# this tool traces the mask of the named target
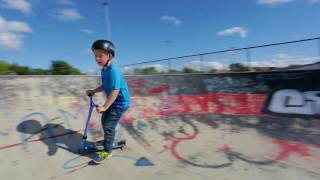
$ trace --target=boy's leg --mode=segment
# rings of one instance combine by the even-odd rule
[[[122,109],[118,108],[111,107],[109,111],[108,112],[102,120],[102,124],[104,132],[104,136],[105,144],[104,144],[106,153],[107,152],[110,153],[112,152],[112,148],[115,137],[115,130],[118,123],[122,115],[123,111]]]
[[[115,129],[124,111],[125,110],[119,109],[121,108],[110,107],[107,111],[103,113],[101,120],[102,121],[102,125],[104,132],[104,146],[105,152],[99,152],[97,157],[96,157],[94,161],[98,163],[104,160],[108,157],[106,156],[110,156],[112,152],[112,148],[115,136]]]

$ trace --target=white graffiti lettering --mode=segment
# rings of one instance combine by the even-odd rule
[[[311,91],[301,92],[297,90],[289,89],[284,89],[282,90],[276,91],[272,96],[268,108],[271,112],[280,113],[291,114],[312,115],[316,115],[320,114],[320,91]]]

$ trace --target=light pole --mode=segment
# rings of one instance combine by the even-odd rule
[[[107,37],[110,41],[111,39],[111,25],[110,21],[109,8],[109,0],[104,0],[104,3],[102,5],[104,6],[105,10],[106,23]]]
[[[251,71],[252,71],[251,64],[251,55],[250,48],[248,48],[247,51],[247,56],[248,70]]]
[[[165,46],[166,45],[169,47],[164,48],[168,50],[168,54],[167,52],[169,59],[167,60],[168,62],[168,73],[170,73],[171,67],[170,53],[171,54],[169,51],[171,51],[171,46],[170,48],[171,41],[167,40],[163,41],[165,42]]]
[[[230,60],[229,64],[233,64],[234,62],[234,54],[235,50],[233,50],[237,47],[231,47],[230,50],[231,51],[230,54]]]
[[[319,63],[320,61],[320,39],[318,39],[318,57]],[[319,70],[320,68],[320,63],[319,64]]]

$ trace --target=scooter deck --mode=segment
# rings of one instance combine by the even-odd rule
[[[113,145],[112,149],[119,149],[123,150],[123,149],[126,145],[126,140],[122,140],[117,142]],[[104,149],[104,140],[99,140],[101,141],[97,141],[94,145],[94,148],[98,151],[103,151]]]
[[[100,140],[102,141],[92,142],[90,142],[86,141],[79,150],[79,154],[87,154],[95,152],[102,151],[104,150],[104,140]],[[122,140],[114,144],[112,148],[113,150],[118,149],[123,150],[126,146],[126,141],[124,140]],[[83,147],[84,146],[86,147]]]

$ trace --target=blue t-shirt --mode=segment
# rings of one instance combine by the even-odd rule
[[[118,107],[126,109],[129,108],[130,102],[130,94],[128,86],[124,77],[120,70],[113,63],[106,69],[102,69],[101,71],[102,85],[105,92],[108,98],[111,92],[111,91],[115,89],[119,90],[119,93],[116,99],[112,105],[114,105]]]

